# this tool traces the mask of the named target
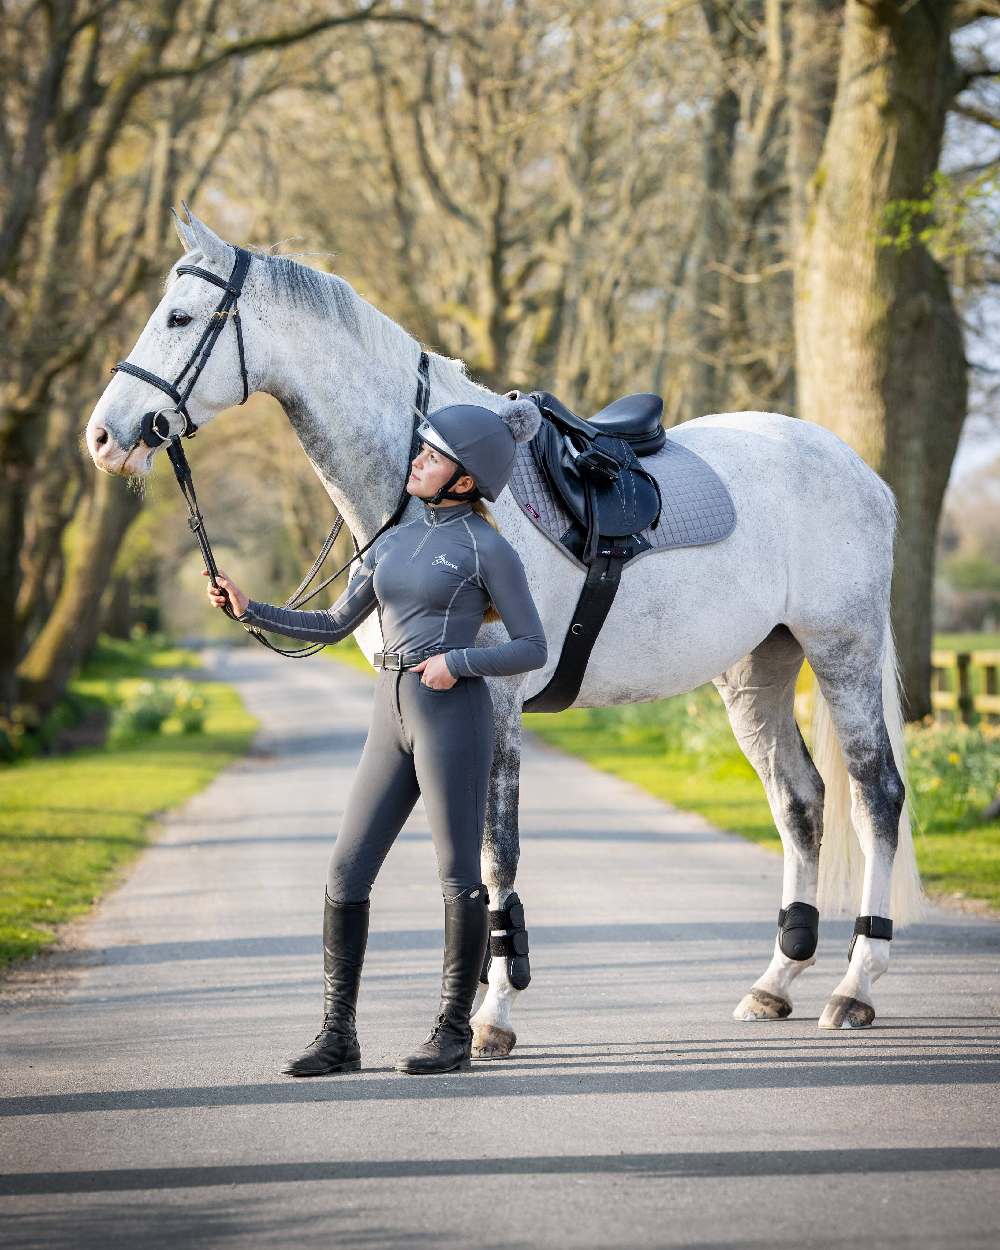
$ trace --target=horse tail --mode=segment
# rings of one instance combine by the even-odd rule
[[[853,824],[849,775],[828,705],[814,676],[814,699],[812,723],[813,757],[825,785],[824,820],[819,869],[818,906],[821,912],[857,914],[866,863]],[[925,904],[913,843],[901,697],[901,676],[890,620],[887,624],[885,651],[882,666],[882,701],[886,726],[898,772],[903,782],[906,796],[899,824],[898,844],[893,866],[890,908],[896,928],[918,920]]]

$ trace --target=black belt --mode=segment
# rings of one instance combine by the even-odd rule
[[[407,669],[439,652],[425,652],[375,651],[373,663],[376,668],[395,670]]]

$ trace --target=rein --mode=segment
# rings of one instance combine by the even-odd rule
[[[128,454],[142,441],[152,449],[170,440],[166,451],[188,510],[188,525],[197,538],[212,586],[220,590],[217,580],[218,570],[180,436],[191,438],[198,432],[187,409],[188,400],[228,319],[235,325],[243,394],[240,405],[249,399],[249,386],[238,304],[251,259],[250,253],[236,246],[236,259],[228,281],[198,266],[178,266],[177,274],[191,274],[222,288],[224,293],[190,358],[172,383],[126,360],[117,363],[112,370],[126,372],[166,393],[175,406],[143,414],[139,435]],[[354,540],[355,554],[309,593],[305,593],[332,549],[344,522],[339,514],[308,573],[283,606],[295,610],[311,600],[353,564],[402,515],[409,497],[405,477],[400,496],[392,515],[361,549]],[[430,391],[429,356],[421,350],[418,366],[418,377],[408,465],[419,449],[418,427],[427,415]],[[312,643],[300,648],[280,648],[269,641],[259,627],[241,622],[234,612],[226,590],[224,613],[241,624],[262,646],[289,658],[307,658],[321,651],[326,643]],[[184,427],[180,434],[172,433],[167,415],[161,432],[158,421],[171,412],[184,418]],[[183,391],[179,389],[190,373]]]

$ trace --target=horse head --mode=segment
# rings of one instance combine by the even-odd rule
[[[227,289],[238,253],[185,207],[187,221],[174,214],[174,224],[186,254],[167,273],[163,296],[137,340],[124,367],[119,365],[92,413],[86,429],[86,445],[96,466],[112,475],[147,476],[157,447],[173,435],[190,433],[208,423],[220,411],[243,402],[246,393],[259,388],[268,359],[268,338],[250,297],[239,304]],[[251,264],[242,290],[252,296],[255,289],[255,265]],[[193,377],[197,383],[186,393]]]

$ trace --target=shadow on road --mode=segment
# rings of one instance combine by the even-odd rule
[[[344,1180],[503,1175],[633,1174],[661,1178],[722,1178],[884,1174],[998,1170],[1000,1166],[1000,1149],[961,1147],[926,1148],[666,1153],[439,1159],[373,1160],[123,1169],[0,1175],[0,1194],[13,1195],[112,1192]]]

